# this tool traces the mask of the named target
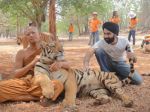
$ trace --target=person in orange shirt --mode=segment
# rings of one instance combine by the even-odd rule
[[[136,28],[138,21],[138,20],[135,13],[133,13],[129,15],[130,17],[129,27],[130,31],[129,30],[128,40],[131,41],[131,35],[133,39],[133,45],[135,45],[135,40],[136,42],[135,38]]]
[[[71,22],[68,30],[69,32],[69,41],[72,41],[73,37],[74,27],[72,23]]]
[[[119,24],[121,20],[120,19],[118,15],[118,12],[117,11],[113,11],[113,14],[112,19],[111,17],[109,21],[114,23]]]
[[[97,18],[97,12],[93,12],[92,14],[93,18],[89,21],[89,25],[91,34],[91,38],[89,43],[91,46],[94,45],[98,40],[99,42],[99,31],[98,30],[101,23],[102,25],[102,22],[98,19]]]

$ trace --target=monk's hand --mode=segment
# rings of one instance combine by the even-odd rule
[[[60,62],[55,62],[49,66],[51,72],[52,71],[56,71],[62,68],[62,63]]]
[[[39,61],[40,57],[40,55],[37,55],[33,60],[32,62],[31,62],[33,66]]]

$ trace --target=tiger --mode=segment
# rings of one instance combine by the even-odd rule
[[[21,43],[24,49],[28,47],[29,43],[27,37],[23,34],[21,34],[17,36],[17,40],[16,41],[18,45],[21,45]],[[46,42],[49,38],[50,37],[54,38],[53,35],[47,32],[41,32],[40,35],[41,41],[45,41]]]
[[[37,85],[38,83],[41,87],[43,96],[49,99],[53,97],[54,95],[54,88],[52,83],[50,79],[47,74],[51,73],[49,71],[45,71],[39,67],[42,67],[40,66],[45,64],[48,65],[49,65],[53,64],[57,59],[58,61],[63,59],[62,57],[61,59],[62,51],[63,51],[62,47],[58,45],[58,41],[53,41],[51,36],[50,35],[47,39],[47,41],[42,40],[40,43],[41,52],[40,55],[40,60],[35,64],[34,71],[34,79],[33,84]],[[57,46],[54,51],[50,49],[46,49],[54,46]],[[46,57],[44,55],[48,53],[51,53],[51,55]],[[50,68],[47,66],[47,70],[48,69]],[[51,52],[53,51],[54,53]]]
[[[50,84],[52,79],[54,79],[51,74],[50,70],[49,69],[49,65],[50,65],[56,61],[64,60],[63,59],[63,49],[61,45],[57,40],[55,41],[49,40],[51,41],[41,41],[41,51],[40,58],[39,62],[37,62],[34,68],[34,84],[39,84],[41,87],[42,91],[42,95],[47,99],[51,99],[54,94],[54,88],[52,84]],[[65,71],[67,70],[62,70],[60,71],[64,74],[62,78],[60,76],[61,80],[61,83],[62,81],[65,86],[65,90],[66,96],[64,99],[67,103],[65,104],[75,104],[76,89],[75,78],[74,76],[69,74],[70,72]],[[73,87],[75,88],[72,88]]]
[[[56,79],[60,81],[64,84],[65,93],[65,97],[62,103],[63,106],[75,106],[75,101],[77,96],[83,96],[88,95],[94,98],[98,104],[104,104],[109,102],[110,100],[111,102],[111,97],[108,95],[113,95],[120,99],[125,107],[130,107],[133,105],[133,101],[130,97],[125,94],[123,89],[122,87],[131,82],[131,77],[133,77],[134,69],[133,59],[130,59],[129,61],[131,66],[131,70],[129,76],[125,79],[121,81],[120,81],[115,72],[103,72],[99,70],[95,69],[90,69],[92,70],[85,71],[82,69],[76,69],[70,68],[69,70],[61,69],[57,71],[53,72],[50,72],[47,64],[42,64],[44,63],[39,64],[37,69],[43,69],[50,79]],[[44,57],[41,59],[50,59],[46,57],[50,57],[53,56],[56,52],[57,46],[56,44],[52,44],[55,46],[51,46],[45,45],[45,49],[43,46],[42,50],[44,51],[42,55]]]

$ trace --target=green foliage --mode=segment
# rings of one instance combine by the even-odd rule
[[[88,17],[89,19],[93,11],[97,11],[98,13],[98,18],[102,20],[103,21],[108,21],[111,16],[113,11],[116,10],[119,12],[119,15],[121,19],[121,27],[127,27],[128,25],[128,13],[131,9],[132,10],[137,13],[139,17],[139,13],[142,9],[140,5],[141,1],[144,1],[142,0],[57,0],[56,3],[56,13],[58,18],[57,19],[57,31],[59,34],[65,32],[67,35],[68,31],[68,26],[71,21],[74,25],[76,29],[81,31],[81,33],[84,33],[86,29],[88,21]],[[43,23],[42,30],[43,31],[48,31],[48,19],[45,23],[45,18],[47,10],[47,4],[49,0],[0,0],[0,8],[5,15],[7,21],[12,30],[14,27],[16,30],[16,24],[18,20],[21,27],[22,27],[28,24],[28,22],[33,21],[37,22],[41,26]],[[148,11],[147,14],[143,17],[147,17],[145,16],[148,15]],[[78,32],[80,31],[75,31]]]
[[[60,34],[64,33],[65,31],[67,34],[68,30],[68,22],[64,20],[65,21],[57,21],[57,33]]]
[[[112,8],[111,1],[112,0],[58,0],[57,4],[61,7],[60,10],[61,10],[60,13],[61,15],[68,24],[71,22],[77,26],[80,31],[78,32],[80,33],[84,33],[86,29],[84,28],[87,27],[88,23],[88,18],[92,15],[90,14],[94,11],[97,11],[98,13],[99,18],[102,20],[104,20],[104,17],[105,19],[107,15],[105,14]]]
[[[1,0],[0,3],[0,7],[2,11],[6,13],[10,13],[13,17],[17,15],[21,17],[26,18],[31,21],[37,23],[39,27],[41,27],[41,23],[45,21],[46,12],[48,0]]]
[[[110,5],[111,0],[58,0],[58,4],[60,5],[62,9],[61,13],[63,14],[61,15],[67,15],[69,13],[73,13],[83,15],[81,16],[87,15],[93,12],[93,11],[97,11],[98,12],[102,15],[108,10],[108,6],[110,10],[111,6],[111,3]]]
[[[49,22],[47,18],[46,21],[42,24],[41,31],[42,32],[49,32],[49,28],[48,30],[49,26]]]

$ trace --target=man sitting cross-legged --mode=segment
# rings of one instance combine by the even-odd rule
[[[34,85],[33,81],[34,77],[34,73],[33,69],[35,65],[39,60],[39,54],[41,53],[40,44],[39,46],[40,40],[38,31],[36,27],[31,26],[29,27],[28,27],[25,33],[28,38],[28,40],[30,44],[30,46],[25,49],[19,50],[17,53],[15,62],[14,79],[4,80],[0,81],[0,102],[11,101],[24,101],[39,100],[42,95],[42,91],[40,85]],[[62,92],[63,88],[63,84],[57,80],[53,80],[51,84],[54,86],[54,95],[50,98],[53,100],[55,100],[60,93]],[[50,69],[51,71],[55,71],[61,68],[68,69],[69,67],[68,62],[64,61],[57,61],[50,65]],[[33,77],[28,77],[30,73]]]

